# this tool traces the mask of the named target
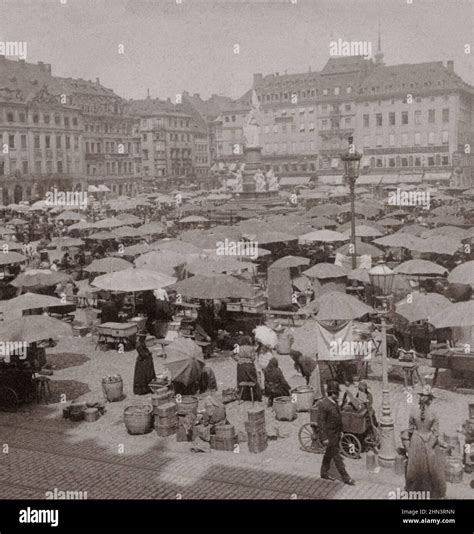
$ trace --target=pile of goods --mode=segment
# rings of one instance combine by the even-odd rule
[[[98,420],[100,416],[105,413],[105,407],[104,403],[92,401],[93,402],[86,402],[72,401],[63,411],[63,417],[75,422],[86,420],[86,422],[94,422]]]
[[[248,420],[245,424],[245,429],[247,433],[248,448],[250,453],[258,453],[264,451],[267,447],[268,443],[265,420],[265,413],[264,409],[253,409],[248,412]]]
[[[210,448],[216,450],[233,452],[238,444],[238,437],[235,430],[235,426],[228,424],[224,424],[220,425],[215,425],[215,434],[210,436]]]
[[[109,402],[114,402],[119,401],[123,399],[123,381],[121,375],[118,374],[114,375],[108,375],[102,379],[102,387],[104,394],[105,399]]]

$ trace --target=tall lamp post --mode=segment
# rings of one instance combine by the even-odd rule
[[[351,233],[352,255],[352,269],[357,269],[356,250],[355,219],[355,184],[359,174],[360,161],[362,157],[362,154],[356,151],[353,142],[353,138],[352,136],[348,138],[349,145],[346,152],[340,154],[340,157],[344,164],[345,171],[344,174],[344,181],[349,185],[350,191],[351,217]]]
[[[387,266],[385,262],[380,261],[368,272],[371,284],[375,291],[377,296],[382,303],[382,309],[378,311],[381,318],[382,350],[382,414],[380,422],[381,438],[379,456],[379,462],[382,467],[393,467],[395,462],[396,453],[395,444],[394,423],[391,412],[391,406],[389,390],[388,377],[387,344],[387,336],[386,317],[388,313],[392,287],[395,273]]]

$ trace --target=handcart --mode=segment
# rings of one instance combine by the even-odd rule
[[[370,450],[378,450],[380,443],[380,432],[367,407],[357,411],[342,408],[341,413],[343,430],[340,442],[340,449],[342,454],[347,457],[353,459],[358,459],[363,451]],[[325,449],[318,424],[318,419],[317,412],[318,400],[310,411],[310,422],[305,424],[300,428],[298,436],[302,449],[307,452],[319,453],[323,453]]]

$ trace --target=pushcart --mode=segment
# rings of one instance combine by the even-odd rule
[[[370,450],[377,450],[380,444],[380,432],[369,412],[366,407],[361,410],[357,411],[346,409],[341,409],[343,431],[340,441],[340,449],[342,454],[347,457],[353,459],[358,459],[363,451]],[[305,424],[300,428],[298,436],[301,447],[305,452],[323,453],[325,449],[321,437],[321,433],[317,421],[317,408],[318,402],[310,409],[310,422]]]
[[[36,386],[34,380],[34,369],[23,369],[19,368],[14,364],[1,364],[0,369],[0,411],[8,412],[12,412],[16,411],[21,403],[32,402],[36,395]]]

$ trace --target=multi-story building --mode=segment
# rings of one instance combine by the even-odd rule
[[[130,101],[130,106],[133,114],[139,117],[144,177],[156,179],[163,184],[171,180],[175,183],[181,180],[190,181],[195,175],[194,163],[195,159],[194,151],[195,147],[195,131],[192,116],[185,112],[180,104],[173,104],[170,99],[166,101],[148,98],[147,99]]]
[[[209,160],[210,164],[216,162],[217,158],[218,150],[216,138],[216,129],[217,125],[216,120],[222,112],[231,106],[233,101],[230,97],[214,94],[207,100],[203,100],[197,92],[192,96],[187,92],[183,90],[182,97],[183,108],[197,120],[202,119],[206,124],[208,140]]]
[[[356,137],[364,155],[363,167],[375,174],[397,173],[413,177],[410,181],[449,181],[453,172],[453,154],[459,150],[464,150],[464,144],[474,142],[474,89],[460,79],[454,72],[453,61],[448,61],[446,66],[441,62],[387,66],[376,66],[360,84],[357,97]]]
[[[453,61],[448,61],[446,66],[439,62],[389,66],[384,65],[380,44],[373,60],[360,56],[331,58],[320,72],[293,74],[254,75],[253,87],[257,93],[260,104],[260,140],[267,169],[272,168],[279,177],[316,176],[322,181],[337,182],[342,180],[342,168],[339,154],[347,148],[347,137],[353,136],[357,148],[364,153],[360,173],[372,175],[360,178],[361,183],[375,183],[381,180],[383,175],[404,175],[405,181],[447,181],[453,179],[453,153],[465,154],[466,148],[474,146],[474,89],[455,74]],[[469,155],[457,166],[456,181],[469,184],[472,176],[469,170]]]
[[[3,203],[41,198],[49,188],[56,187],[60,190],[83,189],[90,185],[106,184],[109,189],[117,194],[132,194],[134,185],[141,177],[141,158],[136,120],[127,110],[127,103],[111,90],[102,86],[97,78],[96,82],[52,76],[51,65],[40,62],[36,65],[21,60],[13,61],[0,56],[0,119],[4,150],[0,154],[0,183]]]
[[[267,168],[272,167],[275,172],[281,176],[315,176],[318,170],[319,174],[337,172],[340,167],[339,154],[345,145],[347,137],[355,131],[355,92],[360,79],[372,65],[361,57],[331,58],[321,72],[309,72],[301,74],[282,75],[278,73],[264,77],[260,74],[254,75],[254,85],[260,104],[260,139]]]
[[[229,102],[222,110],[219,116],[215,120],[216,155],[215,162],[222,164],[234,164],[243,160],[243,149],[245,145],[245,139],[243,133],[243,127],[246,123],[252,106],[251,101],[252,90],[248,90],[242,97],[235,101]]]
[[[61,90],[60,84],[51,76],[51,66],[40,62],[36,65],[21,61],[12,61],[0,56],[0,132],[2,140],[2,149],[0,153],[0,174],[1,202],[5,205],[35,198],[43,198],[47,190],[53,187],[63,190],[82,189],[85,184],[84,173],[83,134],[84,128],[81,112]]]

